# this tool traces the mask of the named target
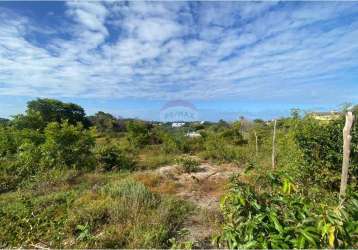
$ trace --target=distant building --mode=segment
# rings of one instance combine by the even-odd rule
[[[309,113],[310,116],[315,119],[321,121],[329,121],[337,119],[342,114],[339,112],[335,111],[331,111],[329,112],[313,112]]]
[[[183,126],[186,124],[183,122],[173,122],[172,125],[173,128],[178,128]]]
[[[201,134],[197,132],[189,132],[185,135],[188,137],[193,138],[201,137]]]

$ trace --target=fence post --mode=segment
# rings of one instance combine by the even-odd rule
[[[256,157],[258,156],[258,139],[256,131],[254,131],[255,139],[255,143]]]
[[[275,166],[275,146],[276,130],[276,125],[277,121],[275,119],[274,121],[274,127],[273,134],[272,149],[272,167],[274,170]]]
[[[352,137],[350,133],[354,118],[354,116],[351,112],[347,112],[346,116],[345,125],[343,129],[343,154],[342,169],[341,182],[340,189],[340,193],[339,198],[340,196],[340,201],[341,203],[344,199],[346,194],[347,183],[348,179],[348,175],[350,156],[350,145]]]

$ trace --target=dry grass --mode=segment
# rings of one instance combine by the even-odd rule
[[[197,185],[198,189],[200,192],[210,194],[215,196],[219,196],[225,192],[227,190],[228,186],[228,181],[229,180],[220,178],[214,179],[210,179],[211,178],[201,181],[199,185]]]
[[[164,194],[176,194],[178,191],[182,186],[181,184],[173,181],[174,180],[168,179],[156,173],[139,173],[134,176],[134,179],[142,183],[152,191],[152,192]]]
[[[162,166],[166,165],[171,164],[174,162],[177,155],[171,154],[166,153],[162,151],[158,145],[151,145],[153,146],[148,146],[140,151],[140,152],[137,159],[137,165],[138,169],[155,169]]]
[[[176,231],[189,211],[189,207],[181,201],[165,198],[153,193],[141,183],[136,181],[131,178],[126,178],[119,181],[112,181],[95,191],[93,190],[85,192],[75,200],[69,211],[69,218],[66,226],[68,237],[66,247],[95,248],[160,248],[167,247],[168,240]],[[88,228],[85,240],[80,240],[79,237],[82,233],[78,229],[78,224]],[[147,183],[154,183],[150,181]]]

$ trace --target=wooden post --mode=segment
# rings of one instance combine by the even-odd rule
[[[275,166],[275,144],[276,130],[276,126],[277,122],[275,119],[274,124],[273,136],[272,147],[272,167],[274,170]]]
[[[255,143],[256,157],[258,156],[258,139],[256,131],[254,131],[255,139]]]
[[[345,125],[343,131],[343,151],[342,172],[341,178],[340,193],[340,201],[341,203],[344,199],[346,194],[347,183],[348,179],[348,173],[350,157],[350,145],[352,137],[350,133],[354,118],[354,116],[351,112],[347,112],[346,116]]]

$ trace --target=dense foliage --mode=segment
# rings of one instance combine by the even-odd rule
[[[89,117],[91,124],[92,125],[96,127],[97,131],[103,133],[120,132],[125,130],[125,126],[124,121],[116,118],[112,115],[111,114],[100,111],[101,112],[98,112],[94,115]]]
[[[69,103],[64,103],[60,101],[53,99],[39,99],[28,102],[27,109],[25,115],[18,115],[14,117],[13,124],[18,128],[22,128],[41,129],[45,128],[48,123],[53,122],[61,122],[67,120],[70,124],[74,125],[81,122],[83,126],[88,127],[89,125],[89,121],[85,115],[84,109],[77,104]]]
[[[320,182],[329,180],[326,184],[326,188],[333,188],[337,190],[340,176],[341,165],[343,153],[343,135],[344,119],[343,117],[328,123],[322,123],[309,117],[306,117],[301,120],[294,121],[294,136],[303,154],[305,163],[307,164],[307,177],[313,179],[311,180]],[[358,126],[356,125],[352,128],[351,157],[351,177],[357,176],[358,172]]]
[[[357,232],[358,224],[358,198],[356,194],[340,205],[327,205],[316,200],[312,200],[302,195],[289,180],[285,179],[281,181],[282,189],[276,185],[268,192],[258,192],[254,187],[234,181],[230,193],[222,199],[221,207],[224,215],[225,224],[223,228],[223,233],[216,239],[218,244],[231,248],[251,248],[255,249],[262,248],[279,249],[306,248],[353,248],[357,246],[358,236]]]
[[[135,161],[132,159],[116,145],[99,145],[97,149],[96,150],[96,156],[98,164],[98,168],[105,171],[112,171],[122,169],[130,169],[135,165]]]

